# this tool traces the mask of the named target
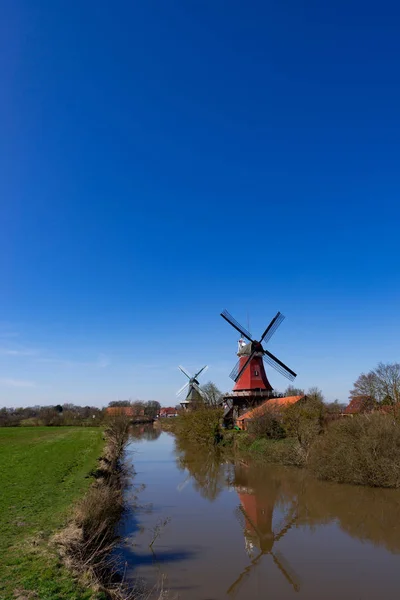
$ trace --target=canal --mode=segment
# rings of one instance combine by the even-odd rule
[[[241,599],[252,600],[268,598],[284,600],[294,598],[311,600],[347,598],[362,600],[382,598],[389,600],[399,597],[400,571],[400,491],[373,489],[319,482],[297,469],[254,464],[241,460],[228,460],[216,450],[204,451],[197,447],[179,447],[173,435],[142,426],[133,430],[128,450],[128,460],[132,462],[136,472],[126,493],[129,509],[120,530],[125,542],[121,552],[126,564],[126,579],[138,579],[151,588],[162,579],[172,598],[200,600]]]

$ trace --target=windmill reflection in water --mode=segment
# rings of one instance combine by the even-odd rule
[[[271,486],[268,497],[257,495],[253,489],[247,485],[246,465],[243,463],[235,468],[235,480],[233,485],[239,497],[240,504],[235,510],[235,514],[244,532],[246,550],[251,562],[227,590],[228,594],[235,595],[248,577],[259,564],[263,556],[270,555],[278,568],[295,591],[298,592],[300,588],[299,581],[293,570],[279,552],[273,551],[274,547],[288,532],[296,522],[298,517],[296,504],[293,502],[276,532],[273,528],[273,514],[279,491],[276,486]]]

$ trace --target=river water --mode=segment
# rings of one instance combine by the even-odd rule
[[[129,459],[133,462],[136,473],[127,492],[127,500],[131,507],[122,525],[122,534],[126,540],[121,552],[126,564],[126,578],[138,578],[151,587],[163,576],[172,598],[200,600],[241,599],[347,599],[357,600],[378,599],[387,600],[400,598],[400,492],[333,484],[316,481],[301,470],[228,460],[214,450],[209,452],[193,447],[178,447],[173,435],[146,428],[138,428],[133,432],[129,448]]]

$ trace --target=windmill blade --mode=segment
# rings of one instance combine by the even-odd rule
[[[231,372],[229,376],[233,381],[235,381],[238,373],[239,372],[240,360],[238,360]]]
[[[181,371],[181,372],[187,376],[189,380],[193,378],[192,377],[180,364],[178,367]]]
[[[260,552],[243,571],[235,581],[228,589],[226,593],[229,595],[238,591],[240,586],[244,581],[250,574],[252,570],[258,563],[261,558],[264,554],[263,552]]]
[[[279,532],[279,533],[274,536],[274,538],[275,542],[279,541],[291,528],[297,520],[298,518],[297,509],[295,508],[296,509],[292,509],[291,514],[290,512],[289,518],[286,519],[286,523],[285,524]]]
[[[266,343],[270,340],[272,336],[275,332],[284,319],[285,317],[282,313],[278,312],[274,318],[272,320],[262,335],[260,342],[264,341]]]
[[[225,309],[222,313],[220,313],[223,318],[229,323],[240,333],[250,341],[253,341],[252,336],[252,334],[247,330],[237,321],[232,317],[229,312]]]
[[[177,488],[176,488],[178,492],[181,492],[187,485],[190,482],[191,478],[190,472],[187,477],[186,477],[184,481],[179,484],[178,484]]]
[[[281,554],[277,553],[276,554],[271,551],[270,553],[275,563],[279,569],[296,592],[300,591],[299,579],[295,572],[289,565],[287,561],[283,558]]]
[[[189,382],[186,382],[182,388],[180,388],[180,389],[176,394],[176,396],[179,396],[185,389],[186,388],[189,386]]]
[[[264,354],[263,359],[273,367],[280,373],[286,377],[290,380],[293,381],[297,374],[288,367],[270,352],[264,349]]]
[[[208,365],[206,365],[195,374],[194,379],[198,379],[196,378],[202,373],[204,374],[208,369]]]
[[[238,381],[242,374],[245,370],[251,361],[256,352],[254,351],[253,351],[248,358],[242,367],[239,371],[235,379],[236,383]]]

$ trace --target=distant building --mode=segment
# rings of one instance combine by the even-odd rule
[[[396,411],[396,407],[392,404],[384,404],[376,402],[372,397],[368,396],[361,395],[353,398],[345,409],[343,414],[345,415],[352,416],[358,414],[369,414],[373,412],[377,412],[382,414],[391,414]]]
[[[305,399],[306,395],[299,395],[297,396],[290,396],[268,400],[259,406],[240,415],[236,420],[236,426],[243,430],[246,430],[249,422],[262,416],[267,411],[279,412],[291,405],[295,404]]]
[[[166,418],[175,417],[179,415],[174,407],[162,407],[160,408],[159,417],[162,418]]]
[[[106,408],[106,413],[109,415],[124,415],[130,417],[139,417],[144,416],[144,408],[138,410],[137,408],[133,407],[120,407],[116,406],[118,407],[110,407]]]
[[[351,400],[349,404],[344,410],[344,414],[346,415],[363,414],[372,412],[375,408],[376,402],[369,396],[361,395],[355,397]]]

